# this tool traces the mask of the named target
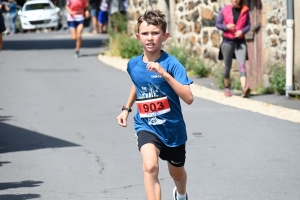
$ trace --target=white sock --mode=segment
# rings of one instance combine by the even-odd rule
[[[177,200],[186,200],[186,193],[184,194],[179,194],[177,191]]]

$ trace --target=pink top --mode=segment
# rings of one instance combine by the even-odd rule
[[[86,1],[88,0],[67,0],[67,4],[69,7],[71,11],[76,11],[77,14],[71,16],[69,12],[67,16],[67,21],[80,21],[84,20],[84,10],[88,2]]]

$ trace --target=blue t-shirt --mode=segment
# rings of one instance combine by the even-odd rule
[[[12,3],[11,2],[9,6],[10,10],[9,13],[12,14],[16,14],[16,4]]]
[[[166,96],[170,106],[170,111],[166,113],[158,115],[151,113],[152,116],[146,117],[141,117],[138,110],[134,117],[134,125],[136,132],[143,130],[149,131],[157,136],[166,146],[175,147],[184,144],[187,140],[186,126],[183,117],[179,97],[166,80],[161,77],[155,72],[149,71],[146,69],[147,63],[143,62],[143,55],[133,58],[128,62],[127,69],[128,72],[136,89],[137,100],[153,98]],[[174,57],[163,51],[161,57],[156,61],[174,78],[183,85],[188,85],[193,83],[193,81],[187,77],[186,71],[183,65]]]

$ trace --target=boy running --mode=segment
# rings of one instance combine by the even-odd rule
[[[127,119],[132,106],[136,102],[138,110],[134,117],[134,124],[138,146],[142,156],[143,160],[144,184],[148,200],[161,200],[161,189],[158,177],[159,170],[158,161],[159,157],[163,160],[167,161],[169,172],[174,181],[175,185],[173,192],[173,196],[174,200],[187,200],[188,198],[186,191],[187,174],[184,167],[185,161],[185,144],[187,140],[186,128],[181,109],[180,98],[189,105],[193,102],[194,98],[189,85],[193,83],[187,76],[184,66],[174,57],[161,50],[162,44],[170,35],[166,32],[167,24],[164,14],[158,10],[149,10],[139,17],[137,22],[138,30],[136,36],[142,44],[144,53],[137,57],[133,58],[128,62],[127,69],[133,83],[127,102],[123,107],[121,113],[117,118],[118,124],[123,127],[127,127]]]
[[[72,39],[77,41],[76,42],[76,46],[75,53],[74,57],[77,58],[80,56],[79,52],[82,42],[82,33],[84,26],[84,19],[89,17],[89,13],[88,9],[87,9],[89,5],[87,0],[67,0],[66,5],[66,9],[68,13],[67,18],[68,23],[70,30]]]

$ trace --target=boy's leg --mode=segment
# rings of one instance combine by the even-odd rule
[[[160,153],[159,149],[157,149],[155,145],[150,143],[147,143],[142,146],[140,150],[142,155],[143,161],[144,182],[146,192],[148,200],[160,200],[161,198],[161,191],[160,184],[158,178],[159,168],[158,161],[159,153]]]
[[[168,162],[168,166],[169,172],[174,181],[176,187],[179,194],[186,194],[186,188],[187,178],[187,174],[185,170],[184,166],[180,167],[176,167],[172,165]]]

